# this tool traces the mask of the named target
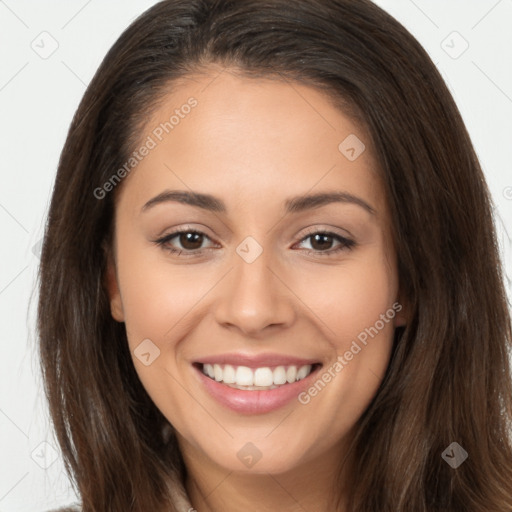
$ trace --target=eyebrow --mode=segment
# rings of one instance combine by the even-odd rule
[[[364,200],[352,194],[345,192],[326,192],[321,193],[298,196],[286,199],[285,204],[286,213],[296,213],[334,203],[341,203],[354,204],[360,206],[372,215],[376,214],[376,210]],[[165,190],[145,203],[142,209],[142,213],[159,204],[170,202],[177,202],[201,208],[208,211],[220,213],[227,213],[227,208],[224,202],[220,199],[208,194],[187,191],[169,190]]]

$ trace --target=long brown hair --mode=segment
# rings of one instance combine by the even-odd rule
[[[72,122],[60,160],[42,249],[38,319],[42,372],[51,415],[67,471],[82,500],[84,512],[118,512],[172,509],[167,500],[170,471],[186,472],[174,435],[168,441],[158,433],[168,422],[153,403],[137,377],[128,347],[124,325],[112,320],[104,278],[115,204],[113,192],[99,199],[93,192],[103,186],[130,156],[147,116],[178,79],[213,64],[232,67],[243,73],[306,83],[322,90],[359,119],[370,133],[391,210],[401,289],[408,307],[409,323],[395,340],[391,361],[376,396],[357,424],[348,512],[510,511],[512,507],[512,385],[508,355],[512,342],[511,325],[498,253],[490,197],[479,162],[458,110],[444,82],[423,48],[403,26],[369,0],[168,0],[156,4],[131,24],[110,50],[89,85]],[[455,441],[468,453],[467,461],[453,469],[441,455]]]

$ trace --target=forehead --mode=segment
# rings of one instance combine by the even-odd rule
[[[327,95],[314,88],[292,81],[247,77],[224,69],[190,77],[175,84],[146,123],[139,139],[139,146],[151,147],[136,165],[122,185],[131,201],[140,204],[149,197],[169,188],[189,189],[223,197],[228,204],[244,203],[281,202],[284,197],[335,189],[363,196],[377,208],[382,210],[384,203],[371,141],[365,130],[335,106]]]

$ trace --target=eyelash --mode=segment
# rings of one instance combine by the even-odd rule
[[[184,253],[186,257],[192,257],[201,255],[204,252],[213,248],[206,248],[193,250],[179,249],[174,248],[168,244],[172,239],[177,237],[182,234],[194,234],[201,235],[209,239],[208,235],[200,231],[193,229],[182,229],[166,235],[154,241],[154,243],[163,248],[174,255],[179,256]],[[331,237],[341,243],[337,248],[325,251],[313,250],[306,250],[307,254],[319,255],[328,257],[345,250],[350,251],[356,246],[356,242],[354,241],[332,232],[319,230],[314,230],[307,233],[299,242],[300,243],[313,236],[319,234],[325,235]]]

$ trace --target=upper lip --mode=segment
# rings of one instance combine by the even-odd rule
[[[263,353],[254,355],[239,353],[226,353],[209,356],[208,355],[195,361],[199,364],[215,364],[224,365],[228,364],[234,366],[245,366],[251,368],[282,366],[298,366],[311,365],[320,363],[318,359],[306,359],[288,355],[275,353]]]

